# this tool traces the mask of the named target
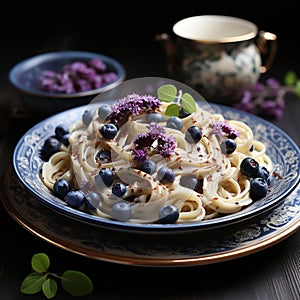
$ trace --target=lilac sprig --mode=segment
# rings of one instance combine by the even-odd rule
[[[210,126],[212,129],[211,135],[212,134],[213,134],[218,138],[216,139],[221,140],[224,138],[234,139],[240,135],[240,133],[229,125],[226,121],[215,121],[215,122],[210,125]]]
[[[242,110],[265,118],[269,120],[278,120],[282,118],[284,112],[285,106],[285,96],[290,90],[290,88],[286,86],[282,86],[279,81],[273,78],[268,78],[265,83],[259,82],[254,85],[253,88],[245,90],[242,97],[239,101],[234,104],[234,108],[235,107]]]
[[[174,136],[170,135],[167,136],[163,127],[156,123],[149,123],[149,131],[145,133],[142,133],[135,138],[133,142],[135,147],[132,150],[133,160],[140,162],[144,161],[150,156],[154,154],[159,154],[163,156],[161,157],[168,158],[171,156],[175,149],[176,145],[176,140]]]
[[[130,116],[139,115],[139,114],[154,111],[160,107],[161,101],[157,98],[150,95],[141,95],[134,93],[132,93],[120,99],[116,104],[112,105],[112,111],[108,117],[111,123],[119,126],[123,124],[128,120]]]

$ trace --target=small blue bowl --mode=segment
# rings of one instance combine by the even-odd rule
[[[42,54],[29,58],[18,63],[9,71],[9,79],[11,83],[17,90],[23,102],[32,113],[37,112],[46,116],[50,115],[75,107],[87,104],[95,97],[99,94],[114,88],[122,82],[123,82],[126,76],[126,71],[123,65],[116,60],[108,56],[96,53],[81,51],[61,51],[57,52],[51,52]],[[93,89],[87,91],[71,93],[65,93],[59,92],[55,93],[41,90],[38,83],[43,71],[48,70],[60,72],[65,65],[75,62],[83,62],[95,58],[99,59],[107,66],[107,72],[113,72],[116,74],[116,78],[112,81],[103,85],[99,88]]]

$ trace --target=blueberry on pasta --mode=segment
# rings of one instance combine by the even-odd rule
[[[249,177],[256,177],[258,172],[259,167],[259,163],[253,158],[249,157],[247,157],[243,159],[240,165],[240,170],[243,175]]]
[[[253,179],[252,179],[250,183],[250,197],[255,201],[256,201],[266,196],[268,192],[268,185],[264,178],[258,177]]]
[[[132,214],[132,212],[131,207],[129,203],[125,201],[121,201],[114,204],[113,203],[112,210],[112,217],[117,220],[122,221],[124,222],[129,220]]]
[[[158,170],[157,175],[157,177],[160,182],[164,184],[168,184],[173,182],[175,178],[175,175],[172,169],[167,167],[162,167]]]
[[[230,154],[234,152],[236,150],[237,146],[236,142],[232,139],[226,139],[222,141],[220,145],[221,151],[222,153],[226,155],[226,154]]]
[[[179,212],[178,208],[174,205],[168,204],[164,206],[159,210],[159,223],[164,224],[170,224],[174,223],[178,220],[179,216]]]
[[[67,194],[70,190],[70,182],[67,180],[62,178],[57,180],[56,181],[53,186],[53,191],[54,195],[61,199],[63,199]]]

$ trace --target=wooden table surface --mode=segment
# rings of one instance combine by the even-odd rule
[[[29,232],[13,219],[1,204],[0,213],[1,242],[0,247],[0,300],[46,299],[41,293],[33,296],[25,296],[19,292],[20,283],[30,270],[30,260],[33,254],[43,251],[49,255],[53,271],[57,270],[76,269],[86,273],[94,282],[94,291],[86,299],[170,299],[174,300],[201,299],[230,300],[234,299],[255,300],[295,300],[300,299],[300,235],[299,230],[278,243],[259,251],[238,258],[205,265],[170,268],[142,267],[119,264],[94,259],[57,247]],[[17,93],[8,82],[8,72],[15,63],[27,57],[47,51],[73,49],[94,51],[109,55],[124,63],[127,70],[127,79],[148,76],[168,77],[164,56],[160,45],[149,35],[138,41],[134,38],[127,43],[122,43],[122,47],[115,41],[102,43],[94,38],[83,38],[78,34],[57,36],[54,32],[52,36],[29,39],[25,36],[17,46],[12,36],[6,38],[1,54],[0,65],[0,176],[4,173],[11,160],[14,147],[20,136],[40,120],[35,116],[23,114],[22,105]],[[297,145],[300,146],[300,99],[294,95],[286,99],[286,106],[283,118],[272,122],[292,137]],[[265,76],[270,77],[275,76],[281,80],[289,69],[299,70],[299,59],[295,60],[292,56],[298,53],[294,50],[290,57],[279,53],[272,68]],[[60,288],[55,299],[75,299],[68,295]]]

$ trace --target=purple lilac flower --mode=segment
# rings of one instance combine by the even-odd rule
[[[67,73],[69,73],[71,77],[76,77],[81,74],[85,74],[87,67],[85,63],[83,62],[73,62],[73,63],[65,65],[62,69],[62,74]]]
[[[165,129],[162,126],[155,122],[151,122],[148,126],[148,128],[151,132],[151,134],[154,138],[158,138],[163,134],[165,133]]]
[[[76,80],[74,84],[76,89],[80,90],[81,91],[87,91],[92,89],[92,85],[91,84],[88,80],[84,79],[80,79]]]
[[[54,87],[56,87],[56,91],[68,93],[72,93],[76,91],[75,90],[74,85],[72,81],[66,81],[62,84],[59,84]]]
[[[114,81],[117,77],[116,73],[112,72],[108,72],[110,73],[106,73],[102,75],[102,78],[104,83],[108,83]]]
[[[133,160],[141,162],[147,159],[149,155],[155,154],[159,154],[165,158],[169,158],[175,150],[176,146],[176,141],[175,137],[171,135],[167,136],[163,127],[162,127],[156,123],[150,123],[149,127],[149,131],[147,133],[143,133],[137,136],[134,140],[134,147],[132,150]]]
[[[103,79],[103,75],[97,75],[99,74],[95,75],[91,81],[92,85],[96,88],[98,88],[102,87],[105,83]]]
[[[56,72],[49,70],[47,70],[43,72],[44,78],[55,78],[57,74]]]
[[[277,80],[273,78],[270,78],[266,80],[267,87],[268,85],[271,89],[272,87],[272,89],[274,93],[278,93],[280,91],[281,87],[281,86],[278,80]]]
[[[263,92],[265,88],[265,85],[263,83],[259,82],[257,82],[252,88],[252,93],[254,93],[259,94]]]
[[[161,105],[161,101],[157,98],[150,95],[141,95],[134,93],[132,93],[123,98],[119,99],[119,100],[116,104],[112,105],[112,111],[108,118],[112,124],[119,125],[119,126],[123,124],[127,121],[129,117],[133,115],[137,115],[142,113],[146,113],[151,111],[155,111]]]
[[[245,90],[242,97],[239,101],[234,104],[234,108],[235,107],[239,109],[265,118],[271,120],[278,120],[282,118],[284,113],[285,105],[284,96],[290,91],[289,87],[281,85],[278,80],[272,78],[268,78],[265,83],[257,82],[251,89]]]
[[[107,70],[107,68],[105,64],[101,60],[94,58],[87,62],[87,65],[94,69],[100,73],[105,73]]]
[[[162,157],[167,158],[169,158],[172,154],[174,151],[176,147],[176,141],[175,137],[171,135],[167,136],[166,135],[162,135],[158,140],[158,144],[156,148],[154,148],[154,152],[156,152],[162,155]]]
[[[42,74],[38,81],[38,87],[42,90],[47,92],[56,93],[54,92],[71,94],[69,93],[81,92],[99,88],[108,83],[113,82],[117,78],[117,74],[114,72],[107,72],[107,68],[103,61],[97,58],[95,58],[85,62],[77,61],[63,66],[60,72],[55,72],[51,70],[45,70]]]
[[[142,162],[146,160],[147,159],[148,151],[146,147],[145,147],[141,149],[136,149],[135,147],[132,151],[133,159],[139,162]]]
[[[235,107],[242,110],[250,113],[254,113],[255,111],[253,107],[252,100],[252,94],[249,90],[245,90],[243,94],[243,96],[240,101],[235,104]]]
[[[260,102],[259,108],[260,106],[260,111],[262,111],[264,116],[269,119],[280,119],[283,117],[283,113],[285,106],[284,102],[265,101],[261,103]]]
[[[232,139],[234,139],[240,135],[240,133],[236,130],[231,127],[226,121],[216,121],[211,125],[212,129],[212,134],[216,135],[217,139],[220,140],[224,137]]]

